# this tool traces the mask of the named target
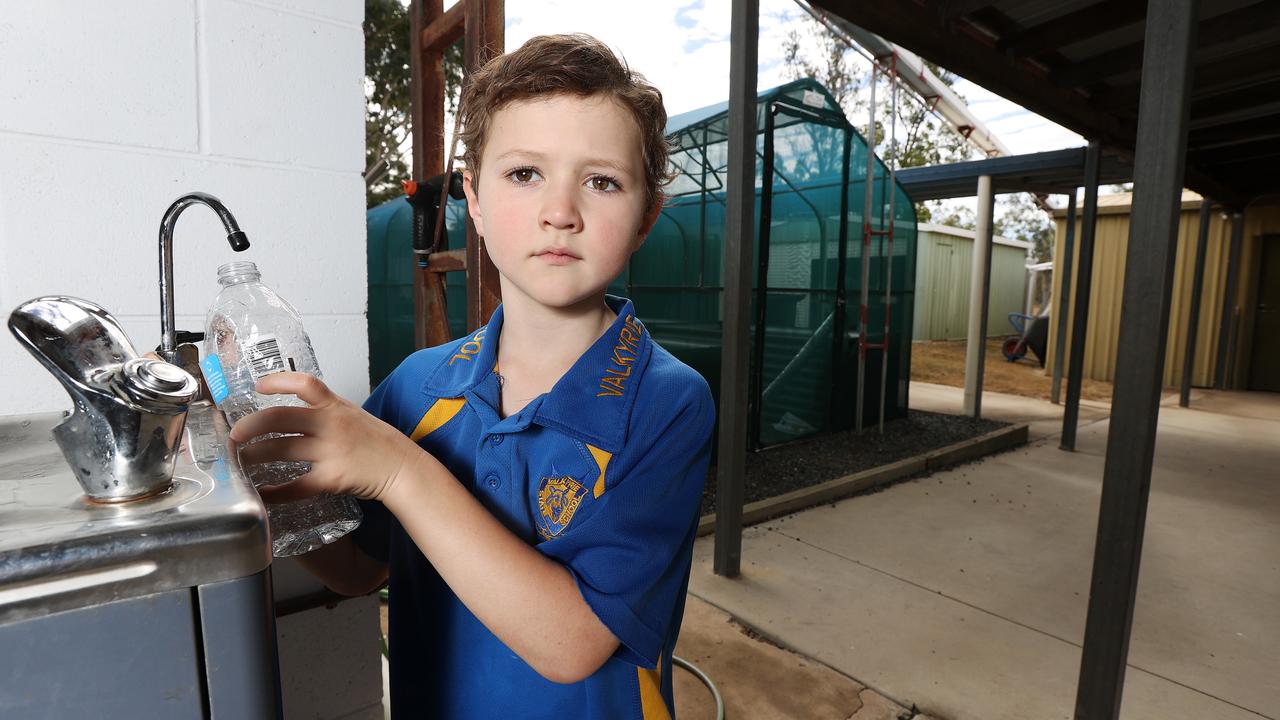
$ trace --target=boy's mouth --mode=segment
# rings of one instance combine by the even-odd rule
[[[566,248],[545,248],[534,255],[544,262],[554,265],[565,265],[582,259]]]

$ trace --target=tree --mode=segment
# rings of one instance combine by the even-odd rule
[[[1032,245],[1032,256],[1035,262],[1045,262],[1052,259],[1055,228],[1047,214],[1037,206],[1029,193],[1017,193],[1003,197],[1003,211],[994,221],[994,231],[998,235],[1027,242]]]
[[[867,81],[871,74],[866,61],[858,62],[846,44],[821,24],[806,16],[800,28],[792,28],[784,42],[784,71],[791,80],[810,76],[825,85],[860,132],[864,133],[868,106]],[[918,96],[900,88],[897,117],[896,145],[883,148],[888,136],[887,125],[880,119],[890,117],[892,106],[882,84],[877,90],[877,121],[874,138],[868,139],[886,162],[896,160],[899,169],[971,160],[974,152],[967,140],[932,112]],[[994,229],[997,234],[1031,243],[1038,262],[1051,259],[1055,228],[1046,213],[1038,208],[1027,193],[1009,196],[1001,202]],[[976,226],[974,211],[966,206],[944,201],[916,203],[916,220],[972,229]],[[929,69],[963,100],[963,96],[953,87],[959,76],[924,59]]]
[[[784,43],[784,73],[789,79],[814,78],[824,85],[861,133],[866,133],[865,120],[859,126],[859,119],[868,116],[868,83],[870,72],[866,62],[859,62],[845,42],[819,23],[805,17],[801,25],[790,30]],[[944,123],[912,92],[899,88],[895,146],[881,149],[881,156],[887,162],[896,160],[899,169],[967,160],[972,152],[967,140]],[[886,122],[892,111],[891,98],[878,86],[877,117],[874,137],[867,141],[877,149],[886,142],[889,134]],[[929,68],[948,86],[953,86],[958,76],[926,61]],[[923,222],[931,220],[933,210],[929,204],[921,203],[916,206],[917,219]]]
[[[366,152],[365,180],[367,208],[401,195],[401,181],[410,177],[411,100],[410,27],[408,9],[400,0],[366,0],[364,29],[365,39]],[[462,47],[460,41],[446,50],[444,61],[447,112],[451,114],[456,111],[463,69]]]

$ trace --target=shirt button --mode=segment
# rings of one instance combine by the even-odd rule
[[[501,444],[503,441],[503,435],[499,434],[493,434],[491,437],[492,444],[496,446]]]
[[[490,475],[485,479],[490,488],[497,488],[500,483],[499,478],[495,475]]]

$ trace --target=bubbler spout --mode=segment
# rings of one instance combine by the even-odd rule
[[[164,214],[159,234],[161,313],[162,336],[160,354],[163,359],[169,362],[176,362],[176,349],[173,286],[172,237],[177,218],[186,208],[194,204],[203,204],[211,208],[217,214],[228,234],[227,239],[233,251],[241,252],[249,248],[249,241],[232,214],[219,199],[206,193],[192,192],[176,199]]]

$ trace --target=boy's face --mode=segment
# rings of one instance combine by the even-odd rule
[[[626,111],[609,98],[557,95],[546,98],[513,102],[493,115],[480,162],[479,188],[470,173],[464,173],[468,207],[478,232],[484,237],[491,259],[501,275],[504,301],[512,302],[517,294],[542,306],[569,309],[584,303],[595,303],[642,242],[661,208],[646,213],[646,195],[641,138],[635,122]]]

